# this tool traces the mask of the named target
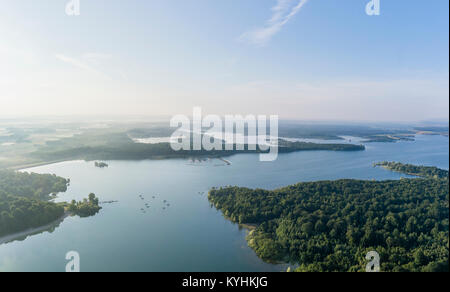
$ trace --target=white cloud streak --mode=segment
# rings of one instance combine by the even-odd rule
[[[240,36],[240,40],[249,42],[255,45],[262,46],[268,43],[272,38],[275,35],[281,30],[283,26],[287,24],[302,8],[309,0],[277,0],[277,4],[272,8],[272,16],[264,27],[251,30],[246,32]]]
[[[76,67],[83,70],[89,71],[89,72],[98,74],[98,72],[93,68],[87,64],[79,60],[65,55],[59,54],[58,53],[55,57],[59,60],[65,63],[67,63]]]
[[[71,65],[77,68],[91,73],[105,78],[110,79],[108,75],[96,69],[93,65],[99,65],[102,60],[108,59],[112,57],[111,55],[90,53],[83,55],[80,59],[67,56],[68,55],[58,54],[54,56],[58,59],[63,62]]]

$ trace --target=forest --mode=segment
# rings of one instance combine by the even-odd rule
[[[35,228],[52,222],[64,215],[64,206],[46,201],[51,198],[49,194],[55,194],[59,192],[65,192],[67,189],[68,180],[54,175],[15,172],[7,170],[0,170],[0,236],[2,236],[31,228]]]
[[[55,175],[18,172],[7,170],[0,170],[0,237],[29,229],[46,225],[62,217],[67,210],[71,215],[77,215],[81,217],[87,217],[95,215],[100,211],[99,200],[93,193],[89,194],[88,198],[79,202],[73,201],[70,203],[56,203],[48,201],[58,193],[66,191],[70,181]]]
[[[41,200],[46,200],[50,198],[50,196],[60,192],[65,192],[69,183],[69,180],[49,174],[38,174],[34,173],[18,172],[7,170],[0,170],[0,191],[13,195],[21,197],[38,199]]]
[[[436,167],[424,166],[419,166],[408,164],[404,164],[396,162],[389,162],[385,161],[378,163],[374,164],[374,166],[380,166],[385,168],[389,170],[404,173],[410,175],[421,177],[434,178],[448,178],[448,171],[446,170],[440,169]]]
[[[369,251],[377,251],[381,257],[381,271],[449,271],[449,186],[448,177],[440,178],[432,177],[383,181],[365,181],[348,179],[333,181],[305,182],[271,191],[266,190],[231,187],[212,189],[208,196],[210,202],[228,218],[234,222],[242,224],[256,224],[257,228],[249,233],[247,240],[250,247],[265,261],[275,263],[282,262],[296,265],[296,271],[364,271],[366,263],[365,256]]]

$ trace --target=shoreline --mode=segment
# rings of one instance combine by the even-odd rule
[[[219,158],[218,159],[222,161],[227,165],[229,166],[233,164],[229,161],[221,157]]]
[[[71,215],[69,212],[65,211],[63,216],[43,226],[38,227],[29,229],[24,231],[13,233],[15,234],[6,235],[2,237],[0,237],[0,246],[4,244],[10,243],[20,239],[21,238],[25,239],[31,236],[44,232],[53,227],[57,227],[68,217]],[[59,224],[57,225],[55,226],[55,224]]]
[[[59,160],[44,162],[39,162],[27,164],[18,165],[9,167],[6,168],[8,169],[18,171],[22,171],[27,169],[36,167],[50,165],[63,162],[71,161],[75,161],[77,160],[66,159],[62,159],[64,160]]]
[[[26,163],[17,164],[13,164],[9,166],[5,166],[2,168],[18,171],[24,170],[30,168],[49,165],[57,163],[65,162],[70,161],[93,161],[98,160],[113,161],[134,160],[138,161],[147,160],[155,160],[178,159],[187,159],[192,157],[199,158],[216,158],[222,161],[227,165],[232,165],[231,161],[225,159],[224,157],[229,157],[238,154],[261,154],[257,151],[242,151],[234,150],[230,152],[228,151],[220,151],[224,153],[215,153],[213,154],[209,153],[189,155],[188,153],[171,154],[151,155],[150,157],[130,158],[119,158],[97,159],[92,159],[80,158],[79,156],[71,157],[67,157],[63,159],[59,159],[48,161],[42,161]],[[292,152],[311,151],[338,151],[340,150],[327,149],[323,149],[319,148],[317,149],[293,149],[288,153]],[[309,143],[312,144],[316,144],[321,146],[326,145],[334,145],[329,143]],[[346,146],[350,145],[357,146],[361,146],[354,144],[341,144]],[[359,151],[358,149],[353,151]],[[157,143],[160,144],[165,144],[163,143]]]
[[[258,224],[246,223],[238,223],[239,227],[243,229],[245,229],[249,231],[253,231],[254,230],[259,226]]]

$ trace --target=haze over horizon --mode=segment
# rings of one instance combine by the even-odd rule
[[[162,0],[147,1],[81,0],[80,16],[66,16],[65,11],[66,0],[23,1],[0,0],[0,118],[19,116],[71,116],[88,115],[111,116],[156,116],[192,113],[193,106],[201,106],[206,114],[278,114],[282,119],[340,121],[404,121],[449,120],[448,1],[434,1],[425,5],[421,0],[409,1],[408,7],[398,1],[381,0],[381,16],[367,16],[364,10],[368,0],[335,1],[307,0],[190,1]]]

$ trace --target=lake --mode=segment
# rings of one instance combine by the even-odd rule
[[[281,271],[287,268],[282,265],[273,265],[262,262],[247,245],[245,238],[247,231],[223,218],[222,214],[210,206],[206,192],[213,187],[232,185],[272,189],[303,181],[330,180],[345,178],[366,179],[398,179],[406,175],[372,167],[372,163],[385,160],[449,168],[449,141],[447,137],[418,135],[415,142],[379,143],[366,143],[366,151],[354,152],[313,151],[281,154],[275,162],[259,162],[257,154],[242,154],[226,157],[233,164],[227,165],[218,159],[194,163],[188,160],[107,161],[109,168],[95,168],[93,162],[73,161],[31,168],[25,171],[41,173],[52,173],[70,179],[71,183],[67,192],[59,195],[58,201],[82,200],[92,191],[103,201],[119,201],[111,204],[104,204],[98,216],[87,218],[69,217],[49,232],[44,232],[22,240],[0,245],[0,271],[64,271],[66,263],[65,256],[68,251],[77,251],[81,256],[81,271]]]

